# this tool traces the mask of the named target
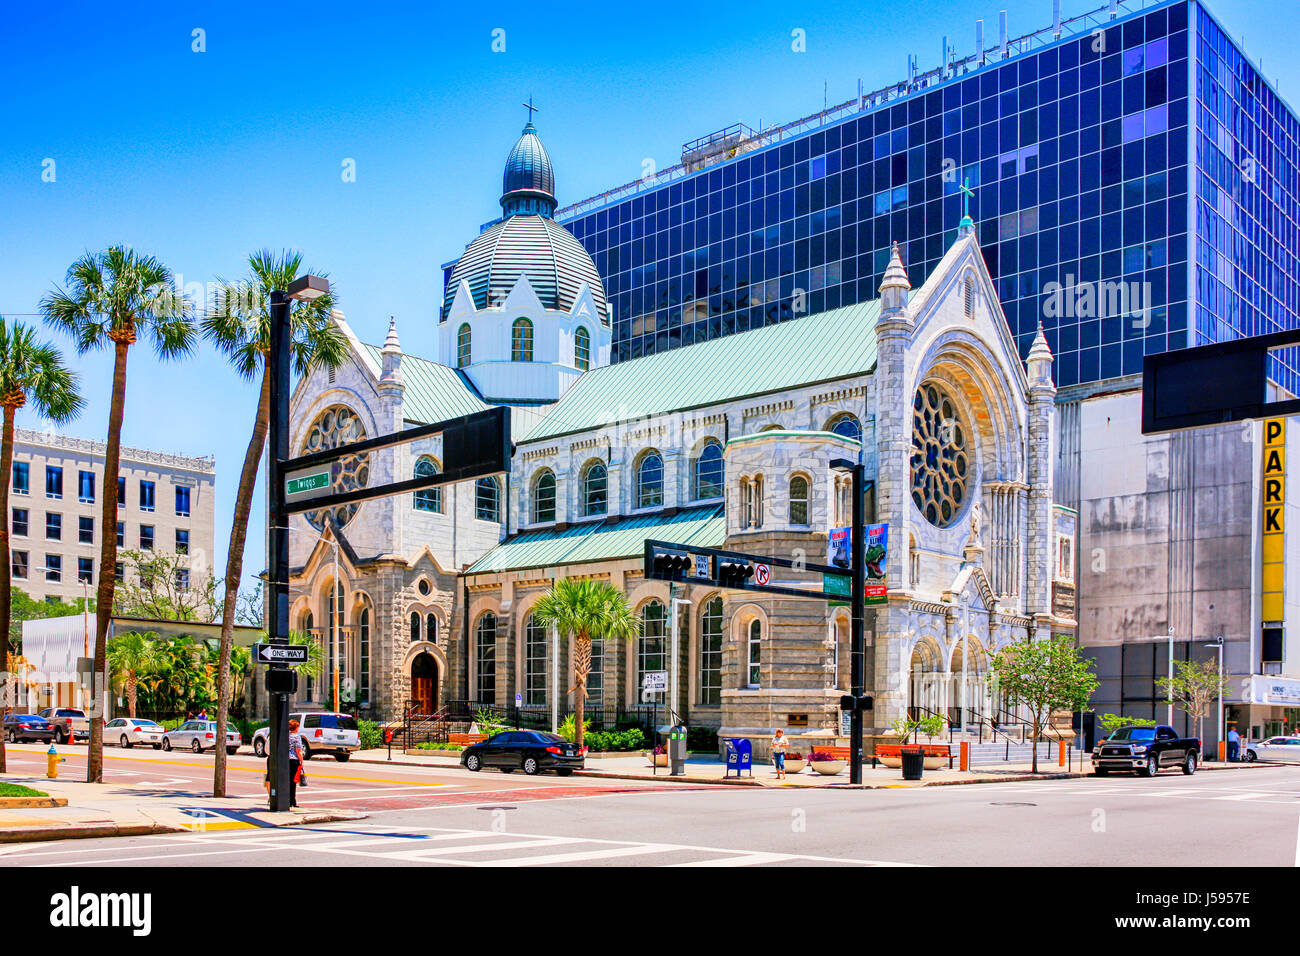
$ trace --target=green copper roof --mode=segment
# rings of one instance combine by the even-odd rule
[[[683,510],[671,515],[658,514],[634,517],[612,516],[601,521],[569,526],[562,530],[544,530],[519,533],[499,545],[470,567],[466,574],[488,573],[557,566],[636,557],[643,554],[645,539],[663,540],[677,544],[688,543],[708,547],[721,547],[725,538],[725,516],[722,505]]]
[[[401,372],[404,384],[403,415],[406,420],[426,424],[473,413],[491,407],[477,395],[473,387],[452,368],[407,354],[402,355]],[[374,361],[382,367],[382,353],[379,347],[366,344],[365,348]]]
[[[880,306],[878,299],[595,369],[583,374],[533,429],[518,440],[522,443],[542,440],[619,421],[627,421],[870,372],[876,364],[875,325]]]

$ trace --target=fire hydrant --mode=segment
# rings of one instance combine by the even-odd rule
[[[47,778],[52,779],[57,779],[58,775],[58,764],[64,762],[66,758],[60,757],[57,752],[55,747],[52,743],[47,755]]]

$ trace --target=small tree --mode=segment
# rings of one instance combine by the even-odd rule
[[[210,573],[194,574],[188,555],[148,549],[123,551],[118,555],[122,560],[124,573],[115,590],[115,612],[118,616],[207,623],[213,621],[216,609],[216,592],[218,583]]]
[[[1032,716],[1032,732],[1033,748],[1032,771],[1037,772],[1037,742],[1047,717],[1055,710],[1082,711],[1100,682],[1090,669],[1091,659],[1082,658],[1069,637],[1055,636],[1044,640],[1026,639],[1005,647],[994,656],[990,668],[1008,702],[1026,707]]]
[[[1197,720],[1198,737],[1203,739],[1203,721],[1207,712],[1227,690],[1228,678],[1222,674],[1215,660],[1201,662],[1177,660],[1173,677],[1159,677],[1156,682],[1160,690],[1182,710]]]
[[[1155,726],[1155,720],[1112,714],[1104,714],[1098,719],[1108,737],[1118,731],[1130,727]]]

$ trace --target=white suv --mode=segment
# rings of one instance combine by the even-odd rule
[[[290,713],[290,718],[299,721],[299,732],[304,742],[304,757],[308,759],[315,754],[332,754],[339,762],[347,761],[352,753],[360,748],[359,729],[355,718],[347,714],[331,712],[315,712],[311,713]],[[254,733],[252,742],[255,754],[260,757],[265,757],[269,749],[269,727],[262,727]]]

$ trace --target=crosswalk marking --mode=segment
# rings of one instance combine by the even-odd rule
[[[790,859],[790,857],[782,854],[766,852],[752,852],[739,855],[714,859],[673,864],[676,867],[721,867],[748,866]]]
[[[576,852],[553,854],[538,856],[522,856],[509,859],[500,859],[475,862],[477,866],[510,867],[579,863],[602,859],[661,853],[677,852],[674,848],[643,845],[621,846],[602,849],[590,849]]]

